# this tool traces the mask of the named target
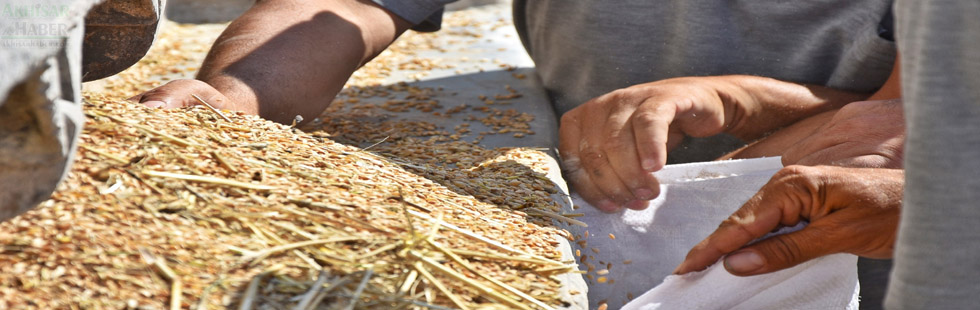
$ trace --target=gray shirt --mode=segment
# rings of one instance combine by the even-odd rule
[[[789,81],[822,85],[849,91],[872,92],[881,86],[890,72],[895,58],[895,46],[891,41],[878,37],[878,25],[891,7],[891,0],[753,1],[690,0],[659,1],[649,0],[610,1],[597,0],[515,0],[514,5],[514,22],[545,86],[554,100],[556,111],[561,114],[592,98],[620,88],[674,77],[737,74],[759,75]],[[434,29],[441,6],[450,1],[438,0],[401,1],[393,0],[374,0],[396,14],[426,30]]]
[[[746,1],[702,0],[629,0],[618,1],[596,0],[514,0],[514,23],[558,114],[562,114],[591,99],[620,88],[674,77],[740,74],[763,76],[788,81],[827,86],[848,91],[873,92],[883,84],[891,70],[896,56],[894,43],[878,36],[879,25],[890,8],[892,0]],[[713,160],[745,143],[724,135],[710,138],[689,139],[669,154],[668,163]],[[416,25],[417,30],[437,30],[442,6],[449,0],[373,0]]]
[[[977,16],[980,6],[979,1],[933,1],[901,0],[896,5],[897,37],[902,53],[902,87],[908,133],[905,154],[906,184],[900,227],[894,257],[895,263],[886,300],[887,309],[975,309],[980,302],[980,197],[980,77],[980,22]]]

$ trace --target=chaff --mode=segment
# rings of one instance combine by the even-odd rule
[[[353,310],[368,282],[373,274],[373,269],[369,269],[365,270],[364,275],[361,281],[353,294],[349,299],[348,305],[344,310]]]
[[[426,265],[435,269],[452,278],[462,282],[489,296],[491,298],[514,308],[530,310],[531,308],[521,303],[486,286],[470,279],[459,273],[414,251],[410,251],[409,255],[420,260]]]
[[[538,306],[546,310],[553,310],[555,309],[531,296],[524,293],[504,283],[476,270],[470,263],[464,260],[445,247],[430,238],[425,240],[431,245],[448,256],[455,262],[461,265],[469,271],[514,294],[529,302]]]
[[[122,164],[126,164],[130,162],[122,158],[111,154],[107,152],[98,150],[94,148],[90,147],[86,145],[79,145],[79,148],[99,155],[109,159],[111,159],[118,162]]]
[[[547,211],[538,209],[526,209],[525,211],[530,213],[534,213],[552,218],[561,221],[578,226],[583,227],[588,227],[588,224],[581,221],[552,212]]]
[[[329,243],[341,242],[359,240],[367,240],[371,238],[368,238],[357,236],[348,236],[344,237],[340,237],[325,239],[313,240],[305,241],[282,245],[255,252],[249,253],[242,257],[242,261],[252,261],[253,264],[273,254],[280,252],[304,247]]]
[[[470,309],[459,297],[454,294],[440,281],[436,278],[424,268],[422,262],[417,262],[412,265],[419,274],[420,274],[441,292],[445,295],[458,307],[463,310],[467,310]]]
[[[307,293],[304,294],[299,302],[294,306],[293,310],[305,310],[312,306],[312,302],[319,293],[323,290],[323,286],[328,279],[328,274],[325,270],[321,270],[316,281],[313,283]]]
[[[248,183],[238,181],[206,176],[201,176],[182,174],[148,170],[144,170],[140,172],[147,176],[170,178],[182,180],[206,183],[229,186],[237,187],[254,190],[265,191],[276,189],[276,187],[272,186]]]
[[[354,78],[327,112],[308,120],[303,128],[288,127],[238,112],[208,110],[207,106],[176,109],[152,109],[119,99],[160,84],[157,76],[197,65],[183,55],[204,54],[205,46],[193,47],[195,40],[208,45],[221,31],[206,39],[198,33],[172,38],[173,27],[190,31],[206,25],[169,26],[145,61],[107,81],[105,92],[83,92],[87,121],[80,138],[80,153],[64,183],[42,207],[0,224],[0,240],[17,248],[0,254],[0,275],[40,274],[41,281],[0,277],[0,286],[12,292],[3,301],[11,308],[57,308],[83,297],[90,308],[138,307],[167,308],[185,303],[201,310],[217,307],[291,308],[304,299],[311,310],[322,301],[353,304],[358,308],[481,308],[498,301],[478,289],[408,255],[409,249],[451,269],[462,267],[424,240],[437,240],[450,252],[463,257],[483,274],[554,306],[560,305],[556,275],[566,268],[552,242],[562,231],[547,225],[553,218],[534,212],[514,212],[527,206],[563,215],[551,197],[554,193],[543,154],[525,149],[484,149],[458,138],[468,130],[462,125],[454,134],[422,122],[400,120],[385,113],[408,109],[447,115],[471,108],[465,106],[448,109],[438,107],[439,91],[406,84],[365,86],[363,76]],[[514,134],[529,134],[531,118],[500,110],[486,109],[465,117]],[[476,283],[533,308],[541,308],[461,268]],[[306,295],[322,270],[336,276],[317,293]],[[387,52],[359,72],[375,70],[374,63],[392,61]],[[157,254],[153,265],[141,257],[139,248]],[[271,266],[284,266],[274,276],[261,272]],[[351,241],[318,243],[335,238],[359,238]],[[158,288],[153,279],[160,278],[170,291]],[[351,145],[373,144],[362,149],[336,142],[349,141]],[[384,100],[397,97],[388,106],[371,100]],[[364,278],[366,267],[376,274]],[[517,98],[512,92],[500,98]]]
[[[226,121],[230,123],[233,121],[221,112],[196,94],[192,94],[192,97],[198,101],[203,105]]]
[[[170,310],[178,310],[181,308],[182,288],[182,283],[180,278],[173,270],[169,268],[163,260],[156,257],[146,249],[140,249],[140,253],[146,263],[153,266],[156,271],[168,281],[171,283],[170,294]]]
[[[426,219],[463,235],[475,240],[480,241],[497,248],[509,252],[519,254],[530,257],[546,261],[550,261],[556,264],[560,264],[561,263],[549,259],[521,251],[493,240],[486,237],[445,222],[437,219],[432,218],[432,217],[416,211],[409,210],[409,212],[416,216]]]
[[[185,147],[194,146],[198,146],[197,144],[190,142],[186,140],[163,132],[146,126],[135,124],[129,124],[132,126],[151,134],[158,136],[163,139],[170,141],[180,146]]]
[[[273,265],[261,273],[253,277],[246,289],[243,295],[244,295],[240,303],[239,310],[250,310],[254,308],[254,303],[258,292],[259,286],[264,279],[269,275],[285,267],[284,265]]]

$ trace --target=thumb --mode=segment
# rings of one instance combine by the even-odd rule
[[[729,273],[738,276],[749,276],[768,273],[792,267],[807,261],[822,256],[842,252],[833,242],[827,242],[835,239],[829,236],[827,231],[816,226],[820,224],[813,224],[801,230],[781,235],[773,236],[746,247],[730,254],[724,259],[724,266]]]

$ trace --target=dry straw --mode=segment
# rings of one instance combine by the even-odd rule
[[[580,225],[573,215],[560,213],[552,196],[558,189],[546,177],[548,156],[532,149],[483,149],[471,143],[489,134],[534,134],[528,130],[531,117],[495,107],[520,96],[514,92],[492,97],[493,106],[476,101],[469,107],[439,107],[440,91],[401,84],[382,86],[373,83],[401,64],[424,71],[441,65],[436,61],[414,61],[406,51],[430,46],[431,36],[407,34],[386,53],[360,70],[330,109],[301,131],[252,116],[205,107],[158,111],[119,99],[160,84],[156,77],[193,69],[221,28],[214,26],[168,26],[146,60],[107,82],[104,91],[85,93],[86,121],[75,166],[53,197],[37,208],[0,226],[0,308],[279,309],[476,309],[499,304],[521,309],[549,309],[563,306],[554,275],[576,269],[555,248],[562,231],[551,226],[554,220]],[[465,118],[493,129],[467,142],[469,126],[446,129],[422,122],[386,121],[370,126],[358,119],[394,115],[409,109]],[[372,97],[395,98],[382,105],[368,103]],[[458,16],[447,19],[447,26],[463,24]]]

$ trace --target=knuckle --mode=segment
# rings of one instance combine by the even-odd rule
[[[602,142],[601,147],[608,152],[616,152],[616,153],[629,151],[633,148],[633,144],[626,140],[621,137],[611,136]]]
[[[614,200],[620,203],[625,203],[633,200],[634,199],[631,192],[624,188],[616,186],[618,187],[611,187],[601,188],[602,191],[608,196]]]
[[[590,169],[590,171],[603,168],[609,164],[608,160],[603,156],[601,152],[593,148],[589,148],[580,151],[580,162],[582,166]]]
[[[657,125],[661,123],[660,119],[656,113],[647,111],[648,112],[638,112],[633,115],[632,120],[636,125],[643,127],[652,127]]]
[[[809,166],[799,165],[791,165],[783,168],[776,172],[772,178],[774,180],[789,180],[797,178],[804,175],[812,174],[815,168]]]
[[[735,234],[742,235],[741,237],[748,239],[748,240],[755,239],[755,233],[749,229],[745,222],[747,221],[738,215],[733,215],[725,220],[719,225],[718,229],[720,230],[724,228],[730,228]]]
[[[603,101],[612,102],[621,101],[630,96],[630,89],[618,89],[607,94],[601,97]]]
[[[771,179],[769,183],[765,186],[769,192],[778,193],[791,197],[801,198],[820,192],[820,181],[823,177],[823,168],[800,165],[792,165],[780,169]]]
[[[804,253],[802,248],[793,238],[777,237],[772,237],[763,251],[767,253],[770,259],[766,260],[773,264],[785,266],[801,262]]]

